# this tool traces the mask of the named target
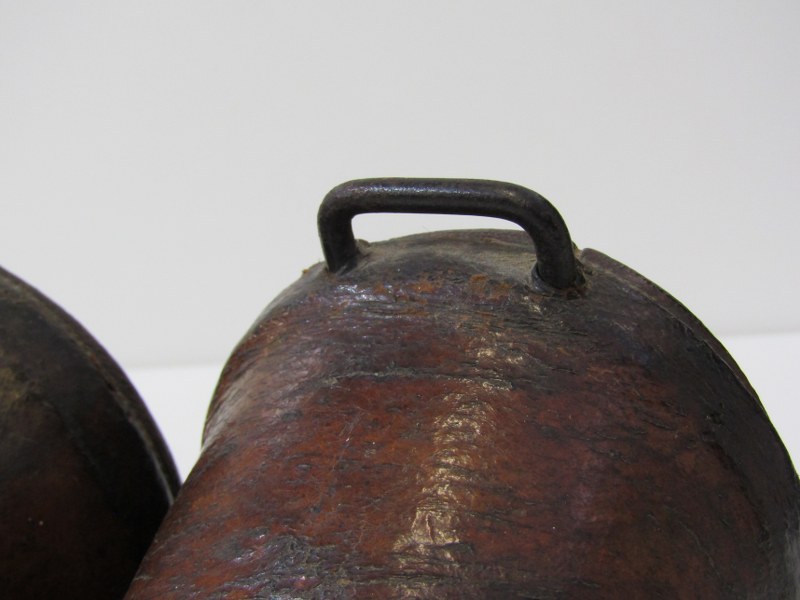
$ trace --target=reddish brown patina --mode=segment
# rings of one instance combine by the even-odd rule
[[[109,600],[123,596],[178,487],[177,471],[159,433],[136,392],[111,358],[80,325],[31,287],[0,268],[0,597],[11,599],[56,599]]]
[[[274,301],[239,344],[223,373],[209,412],[202,454],[133,583],[128,598],[508,598],[797,598],[800,588],[800,483],[786,452],[748,382],[726,351],[684,307],[647,280],[595,250],[576,252],[581,282],[559,291],[530,277],[535,255],[529,236],[514,231],[464,231],[427,234],[362,246],[358,261],[337,274],[318,264]]]

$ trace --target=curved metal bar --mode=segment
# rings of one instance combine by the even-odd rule
[[[562,218],[550,202],[536,192],[514,184],[486,180],[448,179],[383,178],[355,180],[337,186],[325,196],[318,213],[318,229],[328,269],[332,272],[340,272],[353,266],[359,255],[351,224],[352,218],[359,214],[376,212],[456,214],[495,217],[511,221],[521,226],[532,238],[536,247],[537,259],[533,274],[554,288],[565,289],[578,286],[579,275],[570,235]]]

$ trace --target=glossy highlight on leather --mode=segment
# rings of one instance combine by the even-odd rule
[[[567,291],[539,284],[531,274],[537,252],[524,232],[479,230],[430,233],[359,246],[359,256],[349,269],[333,273],[323,264],[315,265],[270,304],[236,348],[224,369],[208,414],[202,455],[159,533],[128,595],[130,599],[213,597],[242,598],[617,598],[621,597],[794,598],[800,589],[800,484],[788,456],[751,387],[728,353],[689,311],[655,285],[600,252],[585,250],[574,253],[584,280]]]

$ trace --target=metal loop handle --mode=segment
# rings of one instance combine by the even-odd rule
[[[340,272],[353,266],[359,255],[351,224],[352,218],[359,214],[380,212],[401,213],[425,213],[471,215],[502,218],[520,225],[532,238],[536,247],[537,261],[533,271],[544,282],[557,289],[576,287],[579,283],[579,274],[570,236],[564,221],[550,202],[536,192],[514,184],[487,180],[443,179],[381,178],[350,181],[336,187],[325,196],[318,213],[318,229],[326,262],[331,272]]]

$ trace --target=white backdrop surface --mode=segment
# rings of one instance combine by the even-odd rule
[[[0,1],[0,260],[5,267],[41,289],[83,322],[126,368],[221,362],[267,302],[321,256],[315,230],[315,209],[328,188],[350,178],[381,176],[489,177],[526,185],[547,196],[560,209],[578,245],[594,247],[635,268],[680,298],[716,333],[726,335],[800,330],[796,301],[800,180],[800,3],[788,1],[672,3],[543,1],[265,2],[151,1],[108,3]],[[357,218],[356,235],[370,239],[477,223],[472,219],[374,216]]]

